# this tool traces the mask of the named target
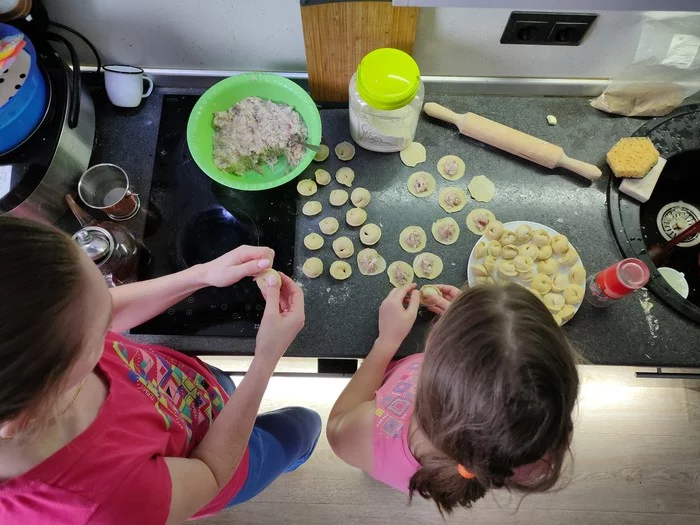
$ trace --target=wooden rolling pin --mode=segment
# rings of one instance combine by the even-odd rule
[[[531,161],[548,168],[562,167],[580,175],[589,180],[596,180],[600,178],[602,173],[598,167],[569,157],[564,153],[563,148],[473,113],[469,112],[460,115],[436,103],[425,103],[423,110],[430,116],[456,125],[461,133],[472,138]]]

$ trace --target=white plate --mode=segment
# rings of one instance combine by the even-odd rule
[[[551,227],[538,223],[530,221],[512,221],[503,224],[504,229],[514,231],[519,225],[528,225],[533,229],[542,229],[548,232],[551,237],[559,233]],[[483,241],[488,244],[489,240],[484,235],[475,243],[469,256],[467,272],[468,283],[470,287],[476,285],[476,276],[473,275],[472,268],[474,264],[478,264],[478,260],[475,254],[476,246]],[[529,289],[530,285],[524,280],[514,277],[510,281],[520,284]],[[491,276],[497,281],[503,281],[503,278],[497,277],[495,268]],[[569,320],[575,316],[579,309],[582,303],[575,306],[574,314]],[[576,264],[583,264],[580,255]],[[557,273],[566,273],[568,277],[568,266],[567,271]],[[497,261],[502,259],[498,257]],[[564,324],[569,321],[564,321]],[[576,248],[571,244],[572,247]]]

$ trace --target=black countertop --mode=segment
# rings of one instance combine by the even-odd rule
[[[413,261],[398,245],[398,233],[408,224],[420,224],[429,234],[427,250],[440,254],[446,265],[439,281],[460,286],[466,279],[466,259],[477,238],[464,227],[464,216],[478,204],[471,200],[463,212],[453,215],[463,229],[458,243],[448,247],[439,246],[428,232],[433,221],[446,215],[437,204],[437,192],[430,199],[416,199],[407,192],[404,181],[413,172],[421,169],[435,173],[439,187],[448,185],[435,171],[435,164],[443,154],[457,154],[465,160],[468,171],[462,180],[449,185],[465,186],[473,175],[485,174],[496,184],[496,196],[487,206],[501,221],[528,220],[544,223],[567,235],[579,252],[589,274],[623,258],[611,233],[606,204],[607,167],[601,180],[593,183],[564,170],[548,170],[461,136],[456,129],[422,117],[415,139],[425,145],[429,159],[414,169],[404,166],[397,155],[381,155],[357,149],[357,157],[347,164],[357,172],[354,187],[366,187],[372,194],[367,220],[382,226],[382,238],[376,248],[389,263],[395,260]],[[354,239],[357,253],[362,247],[357,239],[359,229],[346,226],[343,217],[349,206],[333,209],[328,203],[328,193],[339,186],[334,181],[312,198],[322,201],[325,211],[315,218],[304,217],[300,211],[305,199],[299,199],[294,278],[301,284],[306,294],[307,324],[288,352],[287,356],[352,358],[365,357],[376,335],[378,306],[391,287],[385,274],[373,277],[361,276],[352,258],[355,272],[346,282],[335,282],[326,271],[334,258],[329,237],[317,256],[322,257],[326,269],[321,279],[309,280],[300,271],[304,260],[312,254],[303,247],[303,236],[317,229],[319,219],[332,214],[343,224],[337,235],[345,234]],[[678,367],[700,367],[700,326],[680,317],[651,294],[643,290],[606,309],[597,309],[584,302],[574,319],[564,326],[568,335],[584,358],[595,364]],[[461,113],[469,110],[562,146],[570,156],[604,167],[606,151],[621,137],[630,135],[646,121],[612,116],[591,109],[585,99],[569,98],[435,95],[428,98]],[[160,88],[137,109],[125,110],[113,107],[102,90],[93,90],[97,114],[97,137],[91,163],[112,162],[124,167],[144,204],[148,201],[163,94],[193,94],[193,90]],[[191,353],[252,355],[253,339],[140,335],[135,340],[163,344]],[[321,110],[325,142],[330,146],[349,139],[347,110]],[[399,352],[401,356],[420,351],[424,335],[433,315],[422,311],[415,328]],[[324,164],[313,163],[301,177],[312,177],[315,169],[322,166],[333,174],[341,163],[332,155]],[[142,214],[124,224],[142,237],[146,218]],[[557,116],[558,126],[548,126],[544,117],[549,114]]]

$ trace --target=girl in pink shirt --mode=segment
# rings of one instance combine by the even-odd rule
[[[548,490],[557,482],[573,431],[572,415],[579,384],[573,352],[564,334],[540,300],[520,285],[481,285],[463,292],[452,286],[438,285],[442,294],[428,308],[440,316],[427,337],[424,353],[390,362],[416,320],[420,297],[413,284],[392,290],[379,309],[379,334],[374,346],[333,407],[327,426],[327,435],[332,448],[340,458],[378,480],[408,494],[433,499],[442,514],[460,506],[468,508],[491,489],[506,488],[528,493]]]
[[[192,517],[203,517],[251,498],[281,474],[302,465],[313,451],[321,429],[320,416],[309,410],[295,407],[257,416],[262,396],[277,363],[305,322],[302,290],[286,275],[258,280],[267,302],[251,366],[237,389],[223,372],[209,367],[197,359],[160,346],[138,344],[116,334],[140,324],[205,286],[230,286],[245,277],[256,276],[272,265],[275,254],[269,248],[240,247],[213,261],[163,278],[108,289],[101,272],[70,238],[58,230],[21,219],[0,217],[0,506],[0,521],[3,525],[178,524]]]

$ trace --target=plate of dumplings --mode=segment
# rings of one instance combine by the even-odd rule
[[[503,223],[497,220],[491,220],[483,227],[483,235],[475,245],[469,257],[467,273],[469,286],[486,283],[513,282],[525,287],[543,302],[560,326],[569,321],[579,309],[584,296],[586,272],[578,252],[565,236],[545,225],[529,221],[514,221]]]

